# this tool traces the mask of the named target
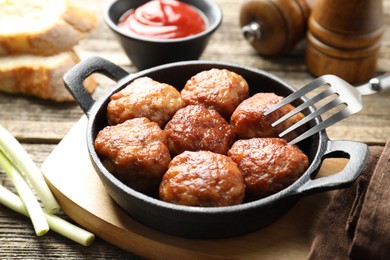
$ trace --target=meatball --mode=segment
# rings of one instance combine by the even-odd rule
[[[99,132],[95,140],[94,144],[96,151],[109,171],[126,185],[138,191],[148,194],[156,194],[163,175],[167,169],[171,158],[167,146],[167,137],[164,131],[154,122],[152,122],[146,118],[135,118],[113,126],[107,126]]]
[[[172,159],[169,168],[165,174],[161,183],[159,193],[161,199],[167,202],[181,205],[207,207],[224,206],[234,205],[242,203],[245,192],[245,187],[243,177],[236,164],[227,156],[206,151],[193,152],[187,151]]]
[[[145,117],[154,122],[158,123],[159,126],[163,128],[167,121],[169,121],[176,111],[185,106],[185,104],[181,97],[180,92],[172,86],[164,83],[160,83],[147,77],[143,77],[135,80],[123,89],[110,97],[110,101],[107,107],[107,117],[110,125],[113,125],[121,123],[129,119],[140,117]]]
[[[290,104],[285,106],[266,116],[263,114],[274,105],[280,102],[284,98],[273,93],[258,93],[243,101],[232,114],[230,122],[232,126],[233,126],[238,137],[244,139],[258,137],[278,137],[278,134],[304,117],[302,113],[297,114],[278,125],[272,128],[271,124],[295,108]],[[299,135],[301,129],[298,129],[285,138],[291,139]]]
[[[218,112],[227,120],[228,120],[235,109],[242,101],[248,97],[249,93],[249,88],[245,79],[241,76],[231,71],[224,69],[211,69],[211,70],[200,72],[187,81],[185,86],[181,92],[182,97],[186,104],[189,105],[202,104],[208,108],[214,109]]]
[[[235,139],[235,134],[233,129],[219,113],[212,109],[208,109],[201,105],[190,105],[179,110],[167,124],[164,130],[165,130],[168,135],[168,146],[172,155],[177,155],[186,150],[191,151],[205,150],[226,155]]]
[[[240,170],[243,175],[246,187],[246,195],[248,200],[259,199],[275,193],[287,187],[297,180],[307,169],[309,165],[308,157],[295,145],[288,144],[286,140],[279,138],[255,138],[251,139],[242,139],[235,142],[227,154],[237,163]]]

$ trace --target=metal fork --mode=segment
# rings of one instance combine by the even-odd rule
[[[342,105],[346,107],[330,116],[305,132],[288,142],[291,144],[295,144],[324,129],[342,120],[347,117],[360,111],[363,107],[362,98],[363,95],[369,95],[390,89],[390,73],[388,73],[377,77],[373,78],[367,83],[357,87],[351,85],[339,77],[332,75],[327,75],[321,76],[285,98],[279,103],[269,109],[264,115],[267,115],[289,103],[323,86],[327,86],[329,87],[300,105],[273,123],[272,124],[273,127],[279,124],[292,116],[317,103],[331,96],[337,96],[316,110],[294,124],[279,134],[280,137],[285,136],[311,120],[338,106]]]

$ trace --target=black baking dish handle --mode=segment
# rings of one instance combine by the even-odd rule
[[[88,116],[91,108],[95,102],[90,93],[87,92],[83,84],[84,81],[87,77],[96,72],[104,75],[117,82],[129,75],[128,73],[120,67],[109,61],[100,57],[94,56],[81,61],[67,72],[65,74],[63,78],[65,86],[71,94],[87,116]]]
[[[308,178],[295,190],[296,194],[302,195],[348,187],[356,180],[362,171],[368,160],[368,147],[366,144],[353,141],[335,140],[328,140],[326,149],[322,157],[322,160],[326,158],[345,158],[350,159],[342,170],[329,176],[319,177],[315,179]],[[320,167],[317,167],[318,170]]]

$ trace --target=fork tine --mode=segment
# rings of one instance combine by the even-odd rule
[[[292,110],[288,113],[270,125],[273,127],[277,125],[296,114],[302,111],[308,107],[329,96],[335,93],[332,88],[332,87],[329,88],[321,92],[312,98],[305,102],[300,105]]]
[[[326,77],[331,75],[326,75],[319,77],[307,84],[303,87],[294,92],[285,98],[280,102],[272,107],[263,114],[267,115],[273,112],[287,104],[291,103],[294,100],[303,96],[309,92],[323,85],[328,84],[328,82],[324,80]]]
[[[330,117],[323,121],[319,124],[311,128],[305,132],[289,142],[291,144],[295,144],[326,128],[340,121],[353,114],[354,112],[355,111],[351,111],[347,106],[346,108],[342,110]]]
[[[337,98],[326,104],[320,108],[309,115],[300,120],[296,123],[285,130],[281,133],[280,132],[279,136],[282,137],[286,135],[292,131],[305,124],[316,117],[321,115],[327,111],[345,102],[338,98]],[[318,125],[320,125],[324,122],[322,122]]]
[[[279,134],[280,137],[284,136],[313,119],[320,116],[324,113],[344,103],[346,107],[308,130],[288,143],[294,144],[330,126],[355,113],[362,109],[361,94],[357,91],[348,83],[342,79],[334,75],[324,75],[319,77],[295,92],[286,97],[282,101],[268,109],[263,115],[267,115],[299,98],[323,85],[329,85],[330,87],[297,107],[273,123],[272,126],[279,124],[290,117],[321,100],[333,94],[339,95],[338,97],[332,100],[317,110],[297,122]],[[346,89],[339,89],[339,91],[334,91],[336,87],[340,87],[341,86]]]

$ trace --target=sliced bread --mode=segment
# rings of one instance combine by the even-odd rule
[[[70,50],[96,26],[96,18],[94,14],[76,5],[69,0],[0,0],[0,56],[19,54],[51,55]]]
[[[65,52],[51,56],[23,55],[19,55],[0,57],[0,91],[11,93],[19,93],[21,94],[35,96],[42,99],[48,99],[60,102],[68,101],[72,101],[73,97],[69,93],[64,86],[62,78],[66,71],[67,71],[78,63],[79,59],[75,53],[71,51],[69,52]],[[93,92],[96,88],[96,83],[93,77],[89,77],[85,80],[84,85],[88,92]]]

